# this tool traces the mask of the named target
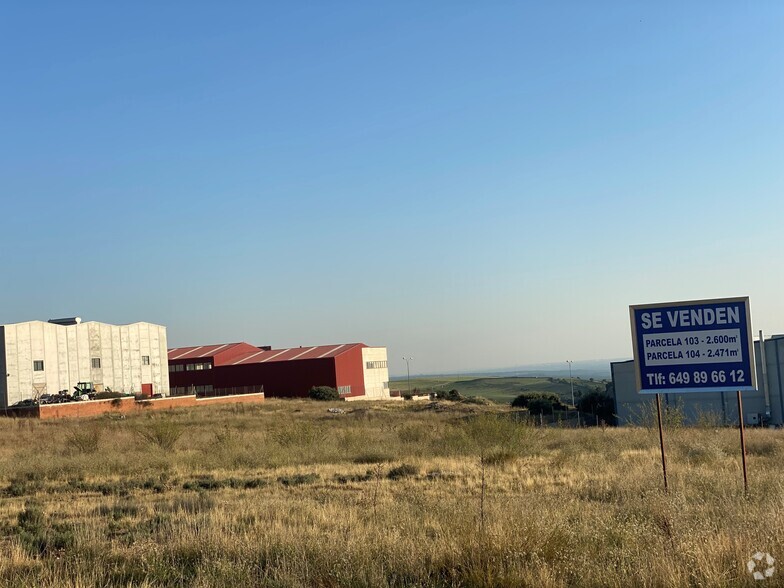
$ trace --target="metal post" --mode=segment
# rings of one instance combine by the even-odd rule
[[[744,486],[744,495],[748,495],[748,484],[747,471],[746,456],[745,433],[743,415],[741,391],[739,390],[737,393],[739,420],[739,425],[741,445]]]
[[[668,492],[668,485],[665,450],[663,435],[663,430],[661,408],[661,395],[657,393],[656,398],[658,421],[659,432],[662,462],[664,485],[665,494]]]

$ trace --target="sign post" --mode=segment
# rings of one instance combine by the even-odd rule
[[[745,432],[743,419],[739,418],[740,426],[740,435],[742,458],[742,463],[744,482],[744,495],[748,495],[748,484],[746,460],[746,455]],[[742,414],[742,403],[741,392],[737,390],[738,411],[741,416]]]
[[[666,464],[661,416],[660,393],[737,392],[738,410],[744,480],[744,491],[748,491],[741,391],[756,390],[756,381],[749,301],[748,297],[731,298],[630,306],[630,313],[637,388],[641,394],[656,394],[665,491],[667,487]]]
[[[666,465],[666,459],[664,443],[663,432],[661,409],[661,395],[657,393],[656,396],[657,414],[659,434],[661,453],[665,494],[668,492],[668,483]]]

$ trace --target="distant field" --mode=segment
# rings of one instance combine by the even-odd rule
[[[508,403],[521,393],[532,392],[542,392],[558,394],[563,401],[570,404],[571,400],[570,382],[568,378],[532,377],[488,377],[466,376],[435,376],[411,378],[411,390],[434,391],[457,389],[463,396],[481,396],[500,403]],[[576,378],[573,380],[575,397],[596,390],[604,391],[605,385],[601,382],[593,382]],[[390,389],[404,392],[408,391],[408,383],[406,379],[390,381]]]

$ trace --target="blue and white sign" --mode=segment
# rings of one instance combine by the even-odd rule
[[[643,394],[666,393],[747,391],[756,389],[749,297],[734,298],[631,306],[630,311],[635,364],[638,390]]]

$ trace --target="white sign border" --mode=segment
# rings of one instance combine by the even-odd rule
[[[629,305],[636,386],[639,394],[662,394],[728,392],[740,390],[749,391],[757,389],[756,376],[756,363],[754,355],[754,347],[749,296],[736,297],[666,302],[660,303]],[[735,303],[742,302],[745,307],[746,318],[748,354],[751,374],[751,385],[745,387],[731,386],[708,388],[682,388],[646,390],[642,387],[637,328],[635,317],[635,310],[683,306],[696,306],[708,304]]]

